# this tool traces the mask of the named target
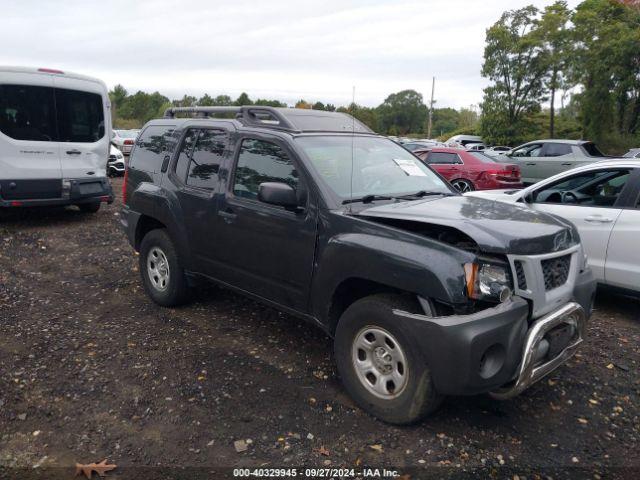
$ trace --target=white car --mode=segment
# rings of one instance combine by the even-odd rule
[[[485,148],[484,153],[493,157],[502,156],[500,155],[505,155],[506,153],[511,151],[511,148],[507,146],[492,146],[492,147]]]
[[[520,190],[473,191],[465,194],[510,203],[520,203],[533,209],[557,215],[570,221],[577,227],[591,267],[599,284],[615,287],[636,295],[640,293],[640,249],[636,244],[640,238],[640,161],[635,159],[617,159],[588,164],[559,174]]]
[[[123,153],[119,150],[113,145],[110,145],[110,151],[109,158],[107,164],[107,172],[108,176],[119,176],[124,175],[125,169],[125,161]]]
[[[125,155],[129,155],[135,143],[135,141],[140,131],[135,129],[131,130],[114,129],[112,136],[111,143],[117,148]]]

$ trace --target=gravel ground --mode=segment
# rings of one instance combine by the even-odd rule
[[[638,478],[639,469],[640,301],[600,293],[585,346],[573,360],[516,399],[502,403],[483,396],[449,399],[438,412],[418,426],[400,428],[383,424],[356,408],[343,391],[331,359],[331,340],[310,325],[217,287],[201,288],[191,306],[167,310],[151,303],[140,286],[136,257],[118,226],[119,201],[95,214],[83,214],[73,208],[64,209],[0,212],[0,478],[73,478],[74,464],[106,460],[119,466],[107,474],[108,478],[223,478],[231,473],[222,467],[395,467],[403,479],[472,476],[482,473],[499,478],[552,478]],[[245,451],[236,452],[235,441],[244,441]],[[114,190],[119,191],[120,179],[115,179]]]

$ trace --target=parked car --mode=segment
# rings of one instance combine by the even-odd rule
[[[504,155],[512,150],[510,147],[506,146],[493,146],[484,149],[483,152],[488,155],[493,157],[496,156]]]
[[[113,196],[106,174],[106,160],[109,152],[110,119],[109,100],[105,84],[97,79],[64,71],[42,68],[0,67],[0,207],[19,207],[49,205],[77,205],[82,211],[97,212],[102,202],[113,202]]]
[[[448,146],[459,145],[465,147],[470,143],[483,143],[481,136],[471,135],[455,135],[446,140],[445,144]]]
[[[483,151],[486,149],[486,145],[483,143],[467,143],[465,147],[467,150],[472,151]]]
[[[139,268],[146,293],[161,306],[174,306],[187,300],[191,284],[203,279],[215,281],[319,326],[334,338],[335,357],[344,386],[362,408],[385,421],[400,424],[413,422],[436,409],[444,395],[490,393],[497,398],[513,397],[570,358],[584,338],[586,322],[591,312],[595,285],[584,258],[577,231],[570,223],[521,207],[462,196],[411,153],[347,115],[336,112],[249,106],[169,108],[164,118],[147,122],[132,152],[123,187],[124,206],[120,218],[131,245],[139,252]],[[196,118],[173,118],[177,112],[195,112]],[[218,114],[235,114],[235,119],[203,118]]]
[[[632,148],[626,153],[625,153],[623,157],[626,158],[640,158],[640,148]]]
[[[423,149],[427,149],[432,148],[438,145],[436,142],[416,141],[411,142],[403,143],[402,146],[406,149],[410,151],[414,151]]]
[[[572,222],[578,229],[584,248],[597,281],[601,284],[640,294],[640,251],[635,243],[640,237],[640,161],[633,159],[604,161],[582,166],[557,175],[522,190],[517,190],[471,193],[470,195],[516,204],[526,205],[533,210],[555,214]]]
[[[129,155],[132,149],[136,139],[140,131],[135,129],[129,130],[114,129],[112,137],[111,142],[117,148],[125,155]]]
[[[602,160],[606,157],[593,142],[580,140],[558,140],[554,139],[529,142],[516,148],[502,156],[495,157],[496,161],[511,163],[515,163],[520,166],[523,183],[532,184],[574,167]]]
[[[425,162],[452,184],[454,188],[460,192],[466,192],[476,190],[514,188],[522,188],[519,166],[510,164],[498,163],[481,152],[464,150],[452,148],[437,148],[429,150],[420,150],[413,153]]]
[[[125,171],[125,161],[123,153],[114,146],[110,144],[110,153],[107,164],[107,172],[108,176],[122,176]]]

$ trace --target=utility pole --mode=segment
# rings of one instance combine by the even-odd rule
[[[428,120],[428,128],[427,137],[431,140],[432,124],[433,111],[434,99],[435,79],[435,75],[432,80],[432,88]]]

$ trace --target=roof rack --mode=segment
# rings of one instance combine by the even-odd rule
[[[300,132],[277,108],[265,106],[197,106],[195,107],[171,107],[165,110],[164,118],[175,118],[175,114],[180,113],[194,114],[199,118],[207,118],[213,115],[221,114],[236,113],[236,119],[246,125],[259,126],[269,126],[267,127]]]

